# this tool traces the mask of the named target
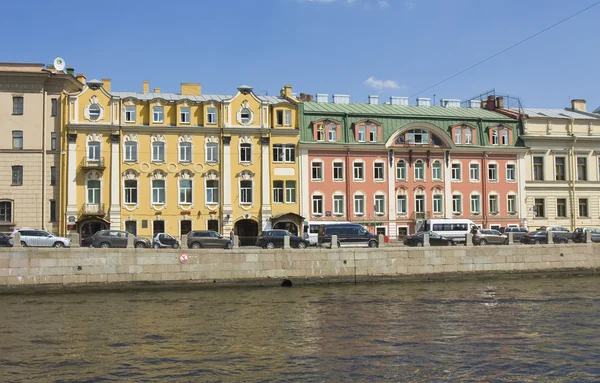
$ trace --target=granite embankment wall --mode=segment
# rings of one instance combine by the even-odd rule
[[[501,272],[535,272],[588,270],[593,272],[600,267],[600,244],[568,244],[564,245],[536,245],[410,248],[404,247],[391,247],[375,249],[351,248],[340,249],[274,250],[248,249],[221,250],[119,249],[98,249],[76,248],[71,249],[13,248],[0,249],[0,292],[6,292],[21,287],[37,287],[46,288],[85,285],[99,287],[147,285],[161,283],[174,283],[222,285],[278,285],[286,278],[296,284],[311,283],[366,282],[381,279],[397,279],[446,275],[495,274]],[[180,256],[185,253],[188,257],[187,262],[180,262]]]

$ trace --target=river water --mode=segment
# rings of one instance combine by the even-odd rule
[[[98,382],[109,381],[172,382],[569,382],[600,382],[600,276],[586,276],[388,284],[250,288],[192,289],[66,294],[0,295],[0,382]]]

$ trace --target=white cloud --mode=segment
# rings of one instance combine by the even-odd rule
[[[405,0],[405,5],[408,10],[411,10],[415,8],[417,3],[411,0],[407,0],[406,2]]]
[[[407,87],[403,85],[399,85],[396,81],[392,80],[381,80],[377,79],[374,77],[369,77],[368,79],[364,81],[364,85],[365,85],[372,88],[377,90],[390,89],[402,89]]]

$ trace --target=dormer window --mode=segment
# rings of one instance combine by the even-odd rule
[[[358,134],[357,141],[360,142],[365,142],[366,140],[366,127],[363,125],[359,125],[358,128]]]
[[[369,141],[372,142],[376,142],[378,141],[378,137],[377,130],[378,127],[374,125],[370,125],[369,128]]]
[[[428,144],[429,142],[429,132],[426,131],[421,129],[414,129],[408,131],[407,134],[408,143],[411,144]]]
[[[502,145],[509,145],[509,134],[508,130],[502,130],[501,141]]]
[[[164,120],[164,107],[160,106],[157,106],[153,107],[153,122],[156,123],[162,123]]]
[[[492,133],[492,145],[498,145],[499,142],[498,137],[498,132],[497,130],[493,130]]]
[[[316,136],[316,140],[319,141],[324,141],[325,139],[325,137],[324,128],[322,124],[319,124],[317,128]]]
[[[498,124],[500,125],[490,128],[490,141],[491,145],[502,145],[506,146],[511,144],[512,138],[511,129],[507,126],[503,126],[502,124]]]
[[[328,141],[333,142],[337,141],[337,129],[336,125],[332,124],[331,123],[328,127],[327,131],[328,135]]]
[[[473,143],[472,134],[472,130],[471,128],[467,128],[466,130],[465,128],[465,144],[471,144]]]

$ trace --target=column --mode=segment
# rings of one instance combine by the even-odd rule
[[[527,168],[526,170],[527,163],[525,157],[525,153],[519,153],[517,156],[517,162],[518,197],[518,204],[520,224],[522,226],[527,226],[527,221],[526,186],[526,180]]]
[[[67,231],[69,231],[69,225],[75,225],[78,213],[76,197],[77,193],[77,186],[76,182],[77,174],[77,155],[76,151],[77,143],[77,134],[67,134],[68,148],[67,180],[67,195],[66,218]]]
[[[300,215],[306,218],[306,220],[310,220],[311,214],[310,205],[309,182],[310,171],[308,149],[300,148],[299,153],[299,186],[298,184],[300,203]],[[346,196],[346,198],[350,198],[350,196]],[[348,217],[350,212],[347,212]]]
[[[120,192],[120,164],[119,160],[120,148],[120,136],[117,134],[111,134],[111,151],[110,174],[110,207],[109,214],[110,228],[116,230],[121,230]]]
[[[231,172],[231,152],[230,148],[231,136],[222,136],[223,144],[223,150],[222,173],[220,177],[220,181],[223,191],[222,214],[222,219],[223,233],[227,233],[232,230],[233,214],[231,203],[231,185],[232,181]],[[226,221],[227,216],[231,217]]]
[[[262,159],[261,164],[262,180],[261,191],[262,195],[261,218],[262,229],[267,230],[271,228],[271,223],[270,219],[272,214],[270,197],[271,195],[270,160],[270,151],[269,149],[270,137],[261,137],[261,151]]]

